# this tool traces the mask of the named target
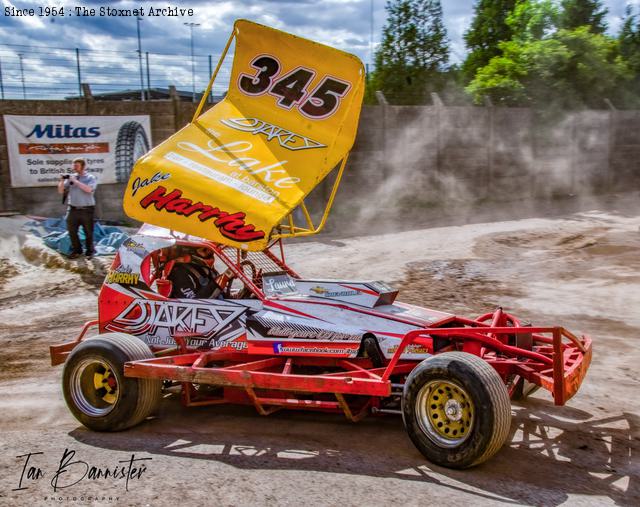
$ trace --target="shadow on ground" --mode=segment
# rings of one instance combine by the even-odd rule
[[[488,462],[471,470],[460,471],[437,467],[426,461],[412,445],[405,433],[401,420],[395,417],[372,417],[354,425],[334,415],[306,413],[280,412],[264,419],[247,407],[221,406],[183,410],[175,397],[163,400],[160,416],[128,432],[107,434],[91,432],[81,427],[69,434],[79,442],[99,448],[220,462],[242,469],[293,470],[318,471],[425,482],[500,503],[521,503],[556,506],[568,500],[569,495],[606,496],[619,505],[638,505],[640,497],[637,457],[640,446],[640,418],[632,414],[615,417],[600,417],[569,407],[558,408],[545,401],[533,399],[524,406],[516,407],[511,430],[510,443]]]

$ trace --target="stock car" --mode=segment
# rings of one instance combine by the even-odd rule
[[[186,407],[228,403],[252,405],[262,416],[284,408],[343,413],[352,422],[369,415],[401,414],[410,439],[429,461],[448,467],[465,468],[484,462],[498,451],[508,436],[511,417],[510,398],[522,398],[538,386],[552,393],[554,403],[562,405],[577,392],[591,360],[591,338],[578,337],[562,327],[537,327],[526,324],[499,308],[473,319],[398,302],[398,290],[379,280],[360,281],[308,279],[298,275],[285,261],[283,239],[318,234],[324,227],[355,140],[366,81],[365,67],[356,56],[245,20],[238,20],[190,123],[144,155],[144,138],[124,169],[139,155],[122,196],[126,215],[145,224],[121,246],[99,292],[97,320],[86,323],[76,340],[51,346],[52,365],[64,363],[62,389],[71,412],[84,426],[97,431],[121,431],[143,422],[157,408],[163,390],[178,394]],[[217,74],[232,43],[235,51],[227,93],[221,101],[204,110]],[[334,171],[335,179],[317,226],[304,200]],[[89,330],[97,325],[98,333],[90,336]]]
[[[159,227],[146,225],[122,244],[105,279],[98,298],[99,320],[87,323],[75,341],[51,346],[52,364],[64,363],[63,392],[70,410],[81,423],[97,432],[122,430],[140,423],[156,410],[162,390],[180,390],[184,406],[230,403],[251,404],[263,415],[285,408],[344,413],[353,422],[369,414],[401,414],[411,440],[430,461],[447,467],[464,468],[481,463],[496,453],[507,439],[511,419],[510,398],[523,397],[530,388],[542,387],[552,392],[556,404],[564,404],[577,390],[591,360],[591,340],[585,336],[578,338],[561,327],[545,328],[524,325],[501,309],[473,319],[397,302],[398,291],[381,281],[343,281],[302,278],[286,264],[281,239],[259,252],[248,252]],[[172,274],[181,267],[206,264],[219,289],[208,298],[176,297]],[[192,294],[211,281],[195,277]],[[98,335],[84,339],[91,326],[98,326]]]

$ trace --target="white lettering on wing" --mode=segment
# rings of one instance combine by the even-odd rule
[[[175,163],[187,169],[195,172],[226,186],[234,189],[248,196],[265,203],[270,203],[274,201],[275,197],[260,190],[246,183],[240,181],[216,170],[206,166],[174,152],[169,152],[163,156],[165,159]]]
[[[187,151],[196,152],[216,162],[224,164],[230,167],[237,168],[253,175],[262,175],[263,181],[268,183],[272,183],[274,187],[282,189],[292,188],[302,180],[298,177],[294,177],[288,176],[287,172],[282,168],[288,161],[282,160],[268,166],[260,167],[264,162],[254,158],[245,156],[240,157],[235,155],[244,153],[253,148],[253,144],[247,141],[236,141],[222,145],[216,145],[214,140],[209,140],[206,149],[194,143],[183,141],[177,143],[178,148]],[[230,154],[234,155],[232,158],[226,159],[216,156],[221,153]]]

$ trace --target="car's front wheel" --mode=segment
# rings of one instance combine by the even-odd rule
[[[461,352],[447,352],[428,358],[416,366],[405,383],[402,400],[403,419],[410,438],[423,455],[433,463],[450,468],[465,468],[480,464],[490,458],[502,447],[509,433],[511,414],[509,395],[501,378],[493,368],[477,356]]]
[[[66,403],[77,420],[90,429],[97,431],[117,431],[127,429],[141,422],[156,409],[161,395],[161,380],[130,378],[124,377],[124,364],[129,361],[153,358],[153,354],[147,345],[137,338],[121,333],[108,333],[85,340],[73,350],[64,365],[62,386]]]

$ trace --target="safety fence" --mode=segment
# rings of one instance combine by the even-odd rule
[[[219,58],[219,54],[203,55],[199,54],[189,55],[174,53],[160,53],[134,50],[122,51],[46,46],[38,46],[11,44],[1,44],[0,49],[0,99],[64,99],[82,96],[82,83],[88,83],[95,97],[105,93],[124,92],[135,93],[137,99],[149,99],[152,89],[167,89],[171,85],[187,94],[200,93],[205,89],[213,69]],[[221,95],[226,90],[230,72],[230,60],[222,67],[212,95]]]

